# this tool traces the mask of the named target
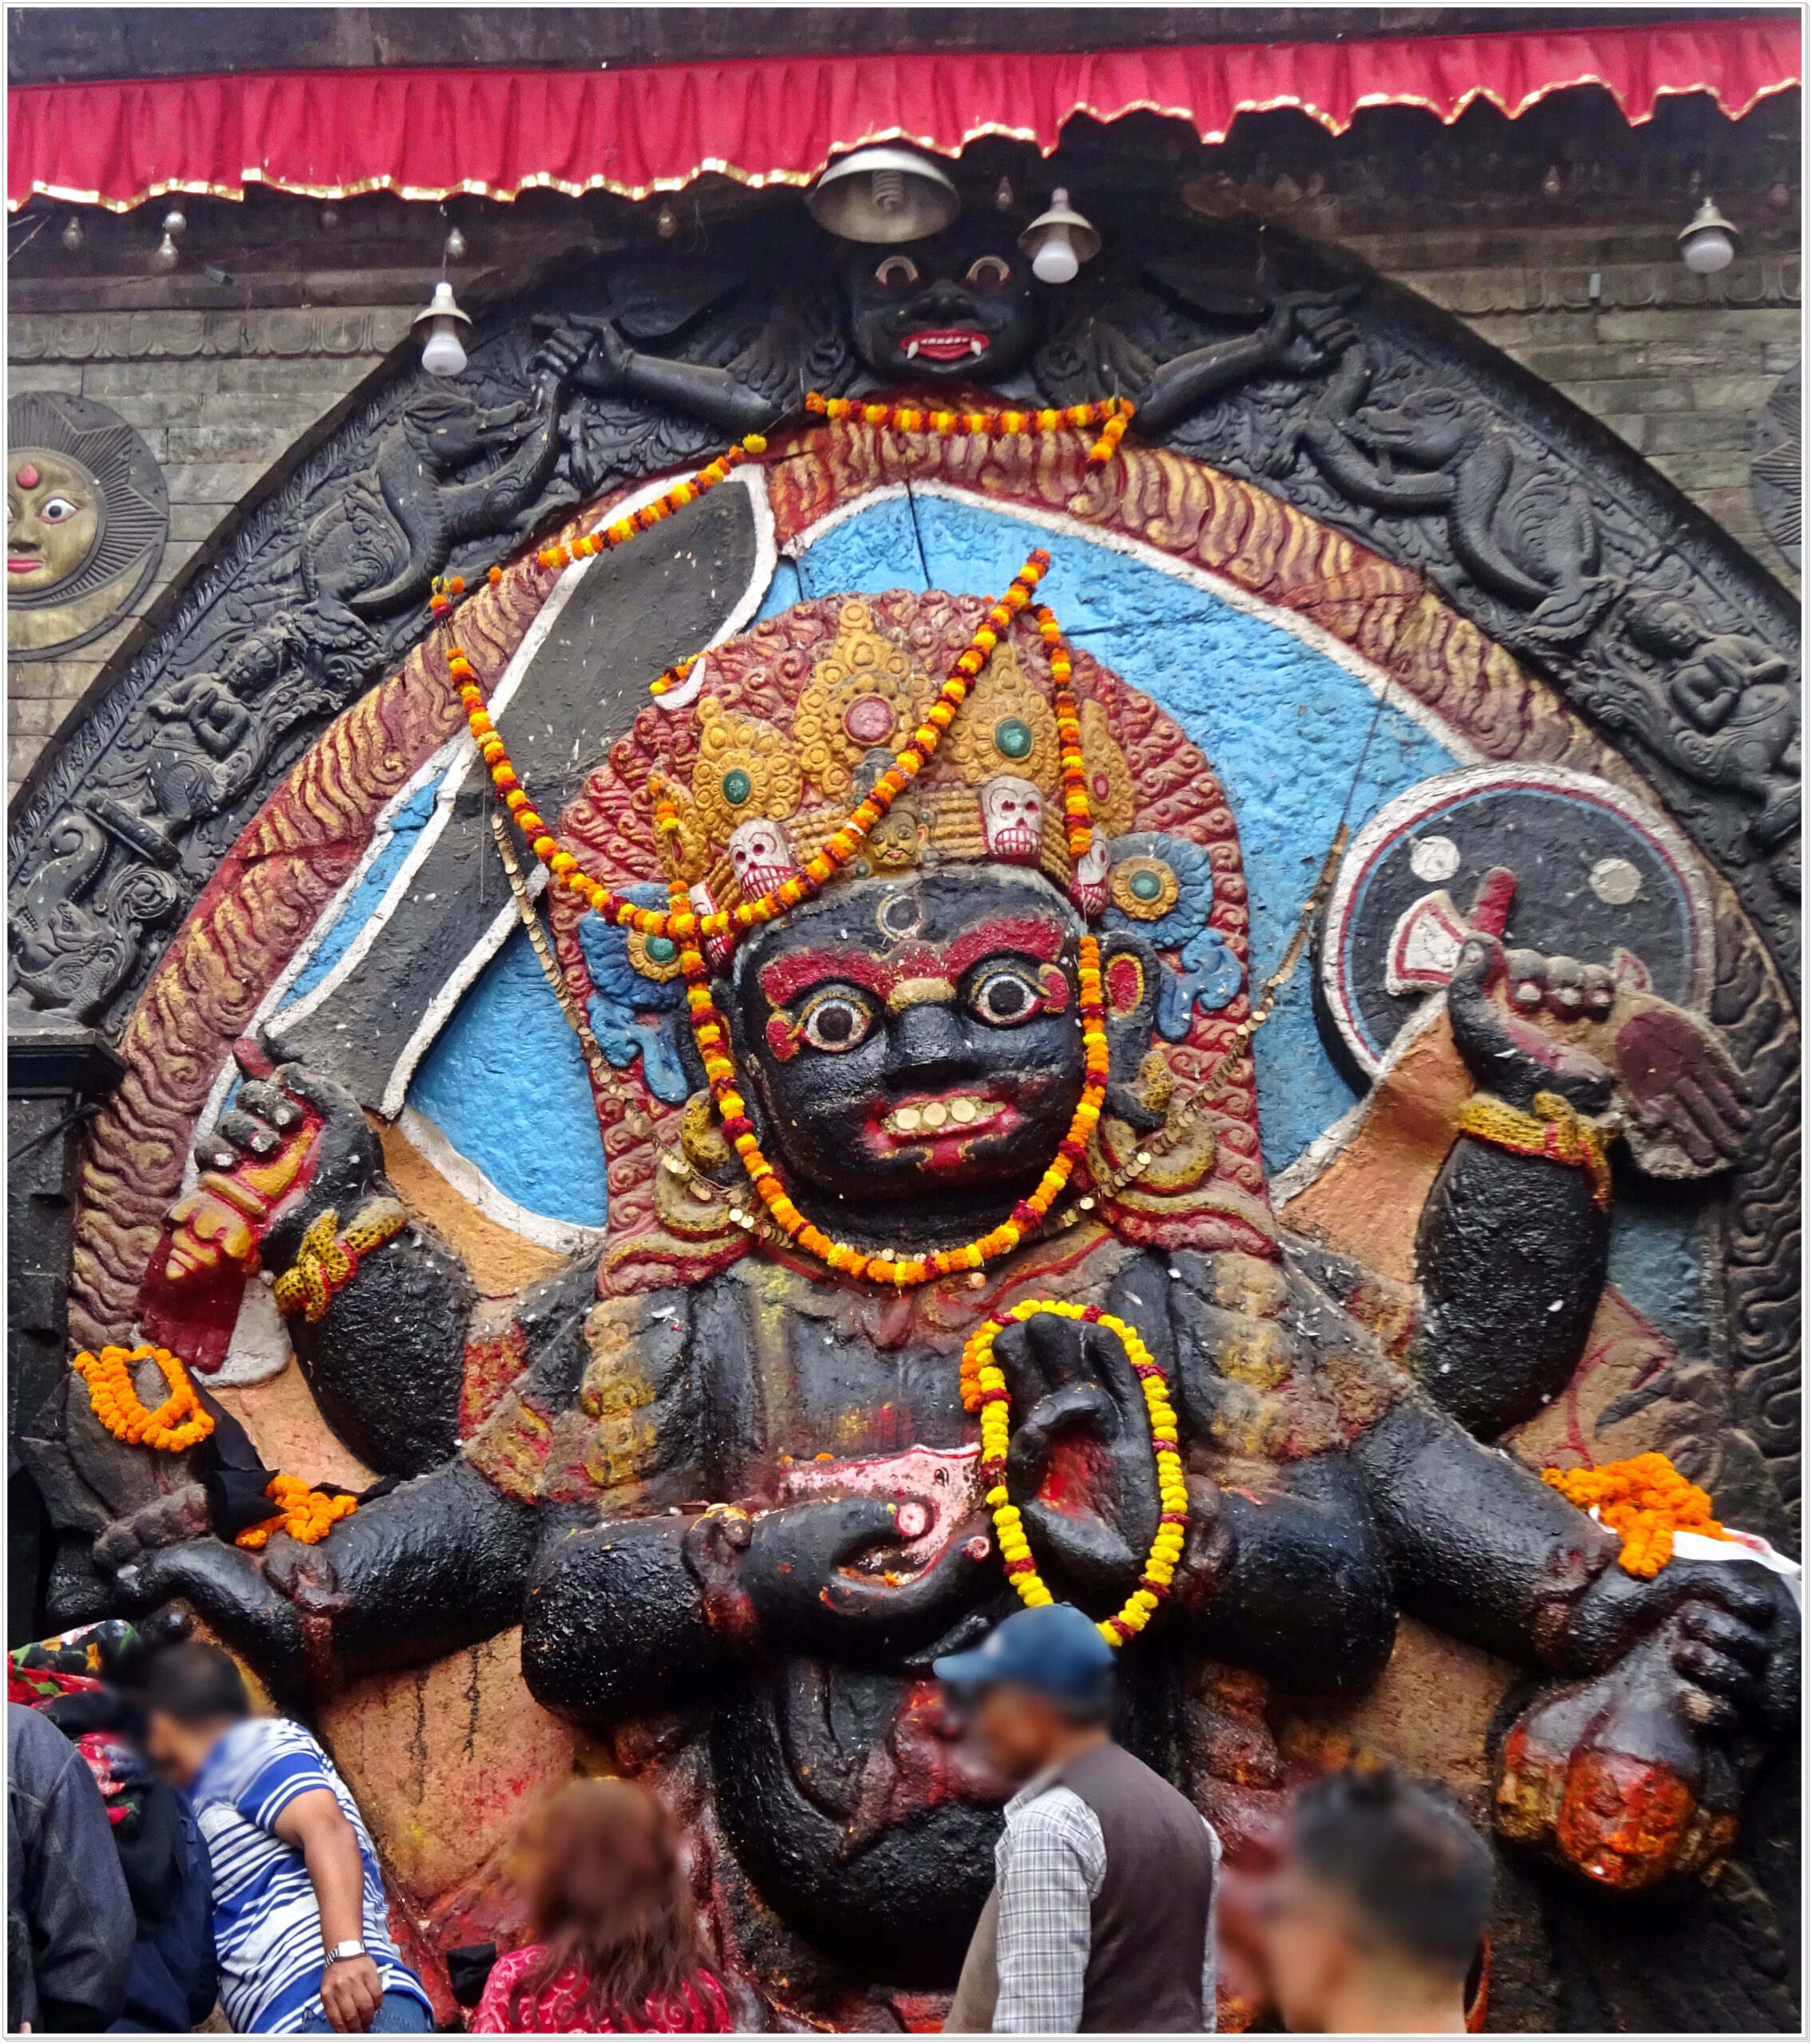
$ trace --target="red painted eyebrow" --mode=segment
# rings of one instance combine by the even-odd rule
[[[956,980],[980,960],[1003,951],[1027,955],[1042,963],[1054,963],[1060,956],[1067,933],[1056,918],[1035,913],[989,918],[941,946],[915,943],[880,961],[857,947],[829,946],[782,956],[762,968],[758,976],[764,993],[775,1005],[787,1006],[801,991],[829,980],[841,980],[864,988],[884,1000],[902,980],[942,976]]]

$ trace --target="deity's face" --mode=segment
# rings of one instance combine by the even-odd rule
[[[76,574],[89,561],[99,535],[102,501],[99,485],[82,466],[60,454],[38,448],[9,451],[7,588],[14,595],[34,594],[53,588]]]
[[[1075,969],[1082,924],[1071,906],[1039,875],[983,864],[844,883],[746,941],[736,957],[730,1006],[739,1060],[772,1154],[798,1196],[816,1191],[844,1206],[838,1225],[858,1234],[868,1204],[923,1204],[918,1235],[928,1238],[968,1193],[1000,1198],[1039,1177],[1064,1136],[1085,1079]]]
[[[888,382],[996,382],[1020,365],[1038,339],[1042,323],[1041,306],[1030,264],[1005,222],[984,221],[959,224],[942,235],[892,248],[863,248],[851,256],[848,275],[853,332],[858,353],[870,368]]]

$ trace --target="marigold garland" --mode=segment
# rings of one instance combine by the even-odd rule
[[[183,1362],[168,1350],[145,1343],[129,1350],[117,1345],[104,1346],[98,1356],[85,1349],[73,1358],[72,1367],[85,1383],[93,1413],[107,1431],[121,1441],[172,1452],[181,1452],[208,1438],[214,1430],[214,1418],[203,1409]],[[134,1366],[147,1360],[155,1361],[170,1394],[154,1411],[148,1410],[138,1396],[134,1381]]]
[[[1081,938],[1078,972],[1083,1026],[1085,1083],[1065,1136],[1035,1189],[996,1227],[958,1247],[902,1258],[880,1256],[829,1237],[806,1218],[791,1199],[761,1147],[735,1082],[728,1028],[712,997],[706,961],[694,943],[683,945],[680,955],[693,1030],[724,1131],[771,1219],[787,1240],[833,1270],[900,1287],[916,1286],[955,1271],[975,1270],[1012,1250],[1039,1227],[1083,1157],[1101,1112],[1109,1061],[1098,945],[1092,933]],[[755,1217],[733,1206],[732,1219],[753,1228]],[[671,882],[676,898],[684,898],[682,882]]]
[[[488,711],[486,699],[465,653],[453,645],[445,655],[475,741],[512,820],[556,882],[584,899],[594,911],[646,936],[733,939],[759,921],[813,896],[824,882],[803,886],[794,901],[783,901],[784,887],[754,902],[700,917],[689,905],[669,913],[642,908],[588,878],[573,855],[561,850],[522,785]],[[920,771],[1006,628],[1049,567],[1049,554],[1039,549],[964,653],[920,727],[873,794],[856,809],[807,869],[825,865],[825,879],[855,855],[862,841]],[[807,413],[834,422],[850,419],[935,433],[1016,436],[1101,426],[1086,458],[1086,469],[1098,469],[1113,459],[1134,414],[1131,402],[1119,398],[1062,408],[947,411],[828,398],[811,391],[804,401]],[[654,502],[565,545],[542,549],[537,560],[551,568],[619,546],[718,483],[768,443],[753,434]],[[1066,813],[1072,852],[1079,858],[1087,848],[1086,833],[1079,844],[1073,798],[1082,787],[1078,727],[1074,779],[1065,759]],[[449,615],[465,581],[455,576],[436,582],[429,607],[437,617]],[[702,655],[694,653],[668,668],[651,685],[653,694],[663,695],[684,679]],[[1060,691],[1066,685],[1070,659],[1053,621],[1046,636]],[[500,572],[493,566],[487,577],[494,584]]]
[[[242,1530],[235,1537],[235,1545],[245,1550],[261,1550],[275,1534],[283,1531],[304,1545],[318,1544],[338,1521],[350,1515],[356,1508],[357,1499],[345,1493],[329,1493],[314,1489],[304,1480],[279,1473],[266,1486],[266,1495],[280,1507],[275,1516]]]
[[[1593,1468],[1543,1469],[1543,1480],[1582,1510],[1596,1509],[1600,1522],[1624,1537],[1619,1563],[1631,1575],[1652,1579],[1672,1556],[1674,1533],[1685,1530],[1722,1538],[1724,1529],[1712,1516],[1709,1494],[1680,1474],[1666,1456],[1652,1452]]]
[[[1050,561],[1047,552],[1035,549],[1006,593],[993,606],[957,660],[924,719],[876,786],[797,874],[752,901],[702,916],[686,902],[682,889],[667,912],[643,907],[591,879],[572,854],[560,848],[522,788],[465,654],[456,646],[446,653],[449,674],[457,684],[473,736],[515,823],[556,882],[584,900],[595,913],[645,936],[667,937],[682,944],[734,937],[813,897],[858,853],[862,842],[924,769],[1012,620],[1028,605]],[[678,811],[656,786],[655,823],[664,835],[679,830]]]
[[[1158,1480],[1161,1510],[1159,1526],[1137,1586],[1118,1613],[1098,1623],[1110,1646],[1121,1646],[1141,1631],[1170,1588],[1184,1549],[1189,1511],[1188,1491],[1178,1452],[1177,1421],[1164,1375],[1134,1327],[1098,1307],[1035,1299],[1015,1305],[1003,1317],[986,1320],[971,1334],[963,1353],[960,1382],[964,1407],[981,1416],[980,1471],[1008,1577],[1023,1602],[1033,1607],[1054,1601],[1034,1563],[1020,1511],[1010,1500],[1004,1479],[1010,1436],[1010,1394],[993,1351],[997,1337],[1009,1325],[1045,1313],[1106,1327],[1120,1339],[1145,1398]]]

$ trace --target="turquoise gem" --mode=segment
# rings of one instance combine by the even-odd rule
[[[1031,727],[1023,721],[1016,718],[1004,719],[995,726],[993,739],[997,751],[1007,759],[1023,761],[1033,750],[1034,739]]]
[[[753,792],[753,783],[750,775],[745,770],[738,767],[726,774],[722,781],[722,791],[726,800],[731,806],[739,806],[749,800]]]
[[[650,962],[657,965],[663,965],[671,962],[677,955],[677,946],[672,939],[661,936],[653,936],[646,940],[646,953]]]
[[[1142,901],[1157,901],[1161,892],[1161,883],[1158,875],[1148,870],[1141,870],[1132,876],[1128,883],[1130,892],[1135,898]]]

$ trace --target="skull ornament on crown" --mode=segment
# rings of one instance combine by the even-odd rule
[[[1044,800],[1040,790],[1029,782],[1014,775],[999,775],[985,783],[979,792],[985,842],[990,856],[1007,863],[1035,864],[1039,861],[1042,844]]]
[[[740,824],[730,834],[727,847],[730,866],[743,900],[753,899],[773,889],[793,876],[797,869],[783,826],[764,818]]]

